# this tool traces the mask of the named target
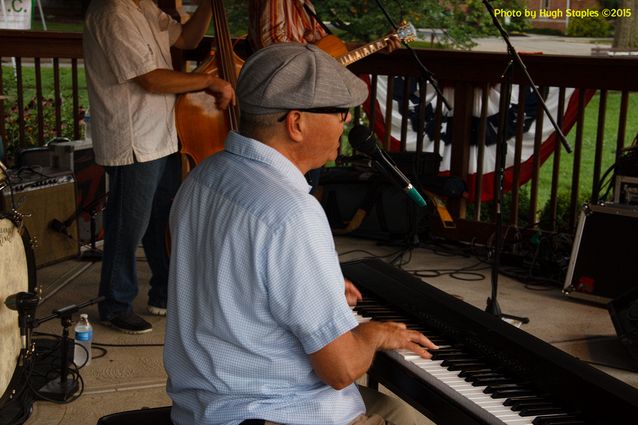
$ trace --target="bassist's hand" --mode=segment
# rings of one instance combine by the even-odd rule
[[[234,90],[230,83],[222,79],[212,76],[211,75],[211,80],[206,90],[215,97],[215,104],[217,108],[224,110],[230,105],[235,105],[236,103],[235,91]]]

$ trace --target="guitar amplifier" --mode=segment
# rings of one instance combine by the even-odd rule
[[[638,287],[638,262],[638,243],[638,207],[628,205],[610,204],[594,205],[586,204],[581,211],[567,274],[563,289],[563,293],[569,296],[601,304],[605,304],[634,288]]]
[[[9,211],[13,209],[24,216],[24,223],[32,239],[36,268],[44,266],[79,255],[78,233],[76,209],[76,189],[74,175],[67,171],[58,170],[47,167],[33,167],[14,170],[8,170],[8,184],[2,191],[0,201],[3,211]]]

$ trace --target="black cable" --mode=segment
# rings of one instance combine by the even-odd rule
[[[13,394],[10,401],[15,399],[15,401],[20,400],[19,406],[21,415],[18,417],[11,418],[9,422],[6,422],[6,425],[20,425],[24,423],[31,413],[31,406],[28,402],[29,396],[25,395],[25,391],[29,388],[27,384],[28,368],[24,367],[21,371],[22,376],[23,374],[23,379],[19,380],[24,384],[16,389],[12,388]],[[7,407],[6,405],[2,407]]]
[[[490,268],[487,265],[477,269],[475,267],[483,264],[483,262],[479,262],[472,265],[456,269],[428,269],[406,270],[418,277],[423,278],[432,278],[447,275],[455,279],[463,281],[478,281],[483,280],[487,277],[483,274],[477,271]],[[469,277],[461,277],[463,276],[471,276]]]
[[[386,254],[381,255],[373,253],[369,251],[360,249],[356,249],[344,252],[339,254],[338,256],[341,257],[346,255],[350,255],[356,253],[361,253],[367,255],[366,257],[356,258],[359,259],[383,259],[396,256],[406,249],[404,248],[399,249],[399,250]]]
[[[61,371],[59,366],[55,366],[50,368],[43,373],[36,372],[35,367],[37,362],[40,362],[57,352],[62,344],[62,337],[57,335],[39,332],[34,332],[33,336],[44,336],[49,337],[56,343],[52,348],[38,352],[37,350],[33,352],[33,357],[30,363],[27,377],[26,384],[36,398],[58,404],[67,404],[78,399],[82,394],[84,390],[84,382],[77,366],[71,360],[67,377],[73,382],[77,383],[78,390],[70,397],[65,400],[59,400],[51,398],[43,394],[39,389],[34,387],[33,378],[38,377],[43,378],[49,382],[56,379],[61,378]],[[86,352],[86,349],[83,345],[82,347]]]

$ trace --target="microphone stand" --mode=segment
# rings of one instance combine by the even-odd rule
[[[412,55],[416,63],[422,72],[422,77],[419,82],[421,82],[425,85],[429,82],[447,109],[451,111],[453,109],[449,102],[444,95],[433,75],[434,75],[422,62],[412,47],[407,43],[402,41],[403,46],[408,49]],[[408,244],[412,247],[417,247],[420,243],[418,233],[418,213],[416,205],[411,204],[408,214],[409,224],[410,228],[408,238]],[[423,189],[420,179],[421,172],[420,149],[415,149],[414,165],[413,169],[415,184],[418,189]],[[382,12],[387,20],[395,31],[398,31],[398,28],[383,5],[379,0],[375,0],[379,8]]]
[[[415,61],[419,67],[422,71],[425,81],[430,83],[439,97],[443,100],[442,101],[449,110],[452,110],[453,108],[443,94],[437,82],[433,77],[434,74],[423,64],[414,50],[406,42],[402,41],[403,46],[407,48],[411,53]],[[378,6],[394,30],[398,32],[398,28],[380,1],[381,0],[375,0]]]
[[[497,135],[496,164],[495,162],[496,186],[495,241],[493,251],[493,260],[491,270],[491,295],[487,300],[486,312],[508,321],[524,324],[529,322],[529,318],[503,314],[497,300],[498,288],[498,278],[500,266],[500,259],[504,241],[502,231],[503,220],[502,215],[502,208],[504,187],[503,183],[506,163],[507,149],[507,136],[506,131],[508,110],[510,103],[513,68],[515,64],[523,73],[536,95],[550,121],[555,129],[559,139],[568,153],[572,151],[563,133],[555,121],[520,57],[510,41],[507,33],[496,17],[493,7],[488,0],[482,0],[491,17],[494,24],[506,44],[509,58],[504,71],[501,76],[500,111],[499,125]]]
[[[38,391],[38,393],[45,396],[49,399],[60,401],[65,401],[72,397],[78,390],[78,384],[77,380],[68,380],[69,365],[69,329],[73,322],[72,315],[76,312],[85,307],[101,301],[106,297],[102,296],[77,305],[73,304],[53,311],[51,315],[45,317],[40,319],[34,319],[31,323],[31,330],[41,324],[53,319],[59,318],[63,327],[61,350],[60,371],[60,376],[47,384],[43,388]]]
[[[83,212],[88,212],[90,219],[90,233],[91,235],[90,248],[84,251],[80,255],[80,259],[95,262],[100,261],[104,253],[96,247],[97,231],[96,219],[98,214],[105,209],[105,203],[109,193],[107,192],[82,208]]]

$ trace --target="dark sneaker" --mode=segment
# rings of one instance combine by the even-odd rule
[[[130,334],[143,334],[152,331],[152,325],[136,314],[132,312],[121,314],[107,321],[102,322],[105,324],[112,327],[122,332]]]
[[[166,316],[167,312],[166,306],[162,307],[153,305],[149,303],[147,306],[147,311],[151,314],[157,316]]]

